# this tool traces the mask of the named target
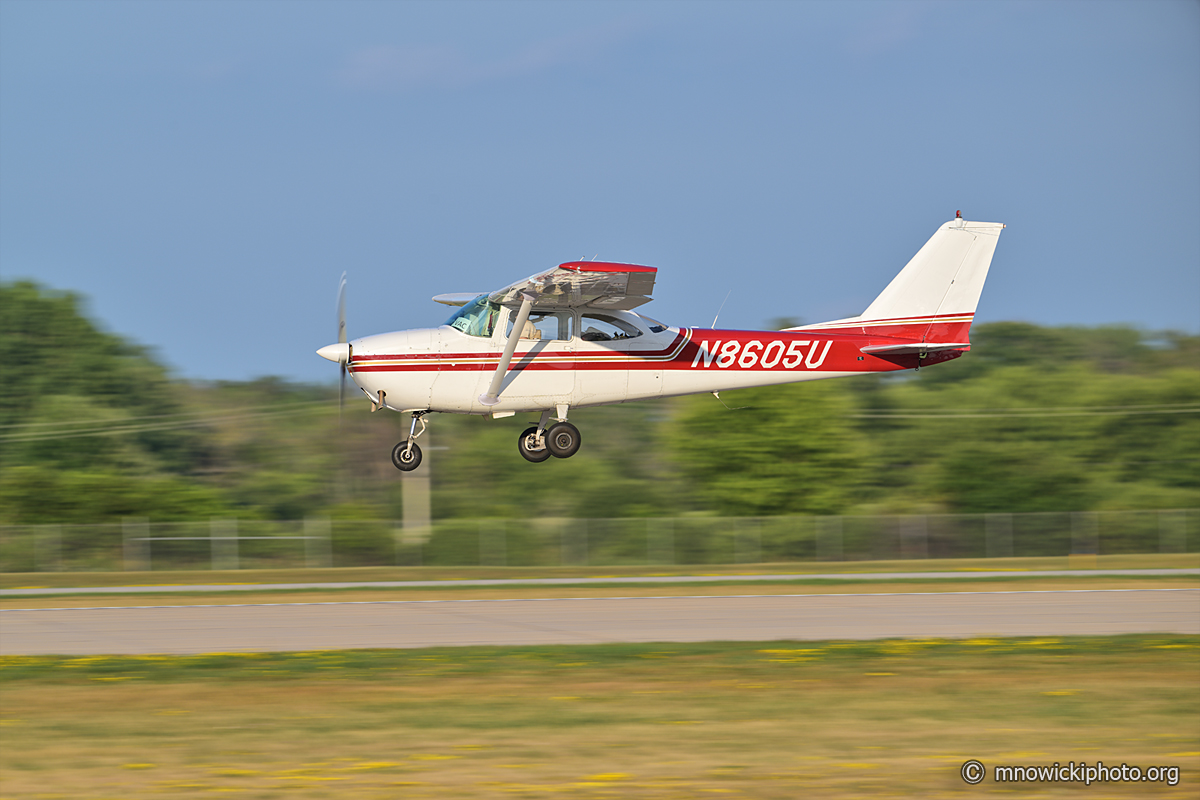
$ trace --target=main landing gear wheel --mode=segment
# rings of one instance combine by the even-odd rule
[[[552,455],[559,458],[569,458],[579,450],[581,443],[580,433],[576,427],[567,422],[559,422],[548,429],[545,434],[546,445]]]
[[[538,448],[536,435],[538,428],[534,426],[527,429],[520,436],[518,442],[518,448],[521,455],[527,460],[534,463],[540,463],[550,458],[551,454],[544,437],[542,446]]]
[[[392,454],[392,461],[396,468],[402,471],[406,472],[414,470],[420,465],[422,458],[422,454],[420,448],[414,443],[410,443],[406,440],[396,445],[393,449]]]

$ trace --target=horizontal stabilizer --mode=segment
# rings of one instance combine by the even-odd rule
[[[970,342],[961,343],[920,343],[885,345],[873,345],[861,347],[860,352],[877,355],[893,355],[920,354],[937,351],[960,349],[969,349]]]

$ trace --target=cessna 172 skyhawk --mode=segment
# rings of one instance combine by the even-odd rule
[[[392,461],[403,472],[417,468],[422,456],[415,440],[425,429],[425,415],[438,412],[508,417],[520,412],[541,412],[540,420],[518,436],[518,452],[531,463],[572,456],[581,444],[580,432],[566,420],[570,409],[647,399],[907,369],[953,360],[970,348],[968,333],[1003,224],[965,221],[960,215],[943,224],[860,316],[775,331],[747,331],[672,327],[632,311],[650,301],[657,271],[653,267],[597,261],[570,261],[488,294],[447,294],[432,299],[457,308],[443,326],[373,335],[346,342],[343,291],[339,296],[339,342],[319,349],[318,354],[341,365],[343,388],[346,372],[377,408],[412,414],[409,436],[393,448]]]

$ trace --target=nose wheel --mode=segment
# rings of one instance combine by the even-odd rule
[[[394,447],[392,451],[392,462],[397,469],[406,472],[414,470],[420,465],[422,458],[422,452],[414,440],[425,431],[427,424],[424,419],[426,411],[413,412],[409,436]],[[419,422],[420,430],[416,430]]]
[[[415,469],[420,465],[422,458],[422,453],[419,447],[415,443],[405,440],[396,445],[393,449],[392,454],[392,462],[397,469],[407,472]]]

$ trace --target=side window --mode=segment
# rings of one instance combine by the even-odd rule
[[[519,338],[533,340],[554,340],[565,341],[571,339],[571,327],[572,315],[568,312],[545,312],[534,309],[525,325]],[[517,312],[510,310],[509,318],[506,328],[506,336],[510,336]]]
[[[585,341],[618,341],[631,339],[642,335],[641,331],[630,323],[608,315],[592,313],[583,313],[581,317],[581,331],[580,338]]]

